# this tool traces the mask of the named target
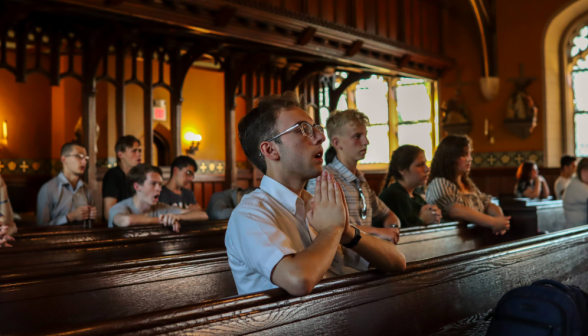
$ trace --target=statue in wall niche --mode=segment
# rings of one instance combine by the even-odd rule
[[[80,144],[83,144],[83,134],[82,117],[80,117],[75,127],[74,132],[74,139],[73,141]],[[96,122],[96,133],[95,148],[95,152],[98,153],[98,141],[100,133],[100,128],[98,124]]]
[[[472,84],[461,81],[461,72],[458,70],[456,75],[457,79],[456,83],[446,85],[446,87],[456,87],[456,93],[454,97],[442,103],[441,109],[442,115],[442,129],[449,134],[454,135],[465,135],[470,133],[472,128],[472,123],[465,105],[462,101],[461,91],[463,87]]]
[[[534,81],[536,80],[536,77],[526,77],[524,74],[524,65],[520,63],[519,78],[512,78],[507,81],[514,83],[515,90],[508,100],[506,111],[505,126],[515,135],[522,139],[528,138],[537,125],[537,118],[538,110],[531,96],[526,92],[526,88]]]

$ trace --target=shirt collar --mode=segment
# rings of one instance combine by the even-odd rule
[[[265,175],[262,179],[260,184],[260,188],[268,194],[284,207],[290,212],[294,215],[296,215],[297,206],[297,202],[301,202],[302,207],[311,199],[312,199],[312,195],[305,190],[302,190],[301,197],[299,197],[289,189],[285,186],[272,178]]]
[[[61,186],[62,185],[70,185],[70,183],[65,176],[63,172],[60,172],[58,175],[58,180]],[[82,186],[83,186],[83,182],[81,178],[77,180],[79,181],[78,182],[74,189],[72,185],[73,190],[76,191]]]
[[[337,157],[333,158],[335,159],[328,165],[330,166],[338,172],[346,181],[351,183],[357,179],[361,182],[365,182],[366,181],[363,173],[358,169],[356,169],[356,174],[354,174],[344,165],[339,161]]]

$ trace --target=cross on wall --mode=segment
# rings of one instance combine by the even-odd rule
[[[1,161],[0,164],[0,172],[2,172],[2,171],[5,167],[2,163]]]
[[[495,164],[497,160],[496,157],[495,157],[492,155],[487,158],[488,163],[492,166],[494,166],[494,164]]]
[[[525,158],[522,154],[518,153],[515,157],[514,159],[516,163],[520,165],[525,159]]]
[[[27,165],[26,161],[23,161],[21,165],[19,166],[22,170],[22,171],[26,173],[26,170],[29,169],[29,165]]]

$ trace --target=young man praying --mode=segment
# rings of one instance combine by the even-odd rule
[[[347,208],[341,187],[331,176],[322,170],[322,144],[325,139],[322,127],[314,122],[295,100],[284,97],[264,99],[239,122],[239,138],[244,151],[249,160],[265,174],[258,189],[244,197],[231,215],[225,238],[229,262],[239,295],[280,287],[295,296],[308,295],[321,279],[368,269],[368,264],[386,272],[401,271],[406,267],[405,259],[393,243],[363,233],[356,227],[349,224]],[[308,180],[317,177],[317,191],[314,199],[304,188]]]

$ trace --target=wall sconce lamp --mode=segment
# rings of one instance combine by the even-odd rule
[[[494,127],[491,123],[490,125],[489,122],[488,118],[485,119],[484,130],[484,134],[485,136],[488,140],[490,144],[494,144],[495,141],[493,133],[494,129]]]
[[[199,148],[200,142],[202,140],[202,136],[200,134],[196,134],[190,131],[189,131],[184,134],[184,138],[186,141],[191,142],[191,146],[187,150],[187,154],[189,154],[194,155]]]
[[[7,146],[8,142],[8,135],[7,126],[7,122],[6,120],[2,122],[2,138],[0,139],[0,143],[3,145]]]

